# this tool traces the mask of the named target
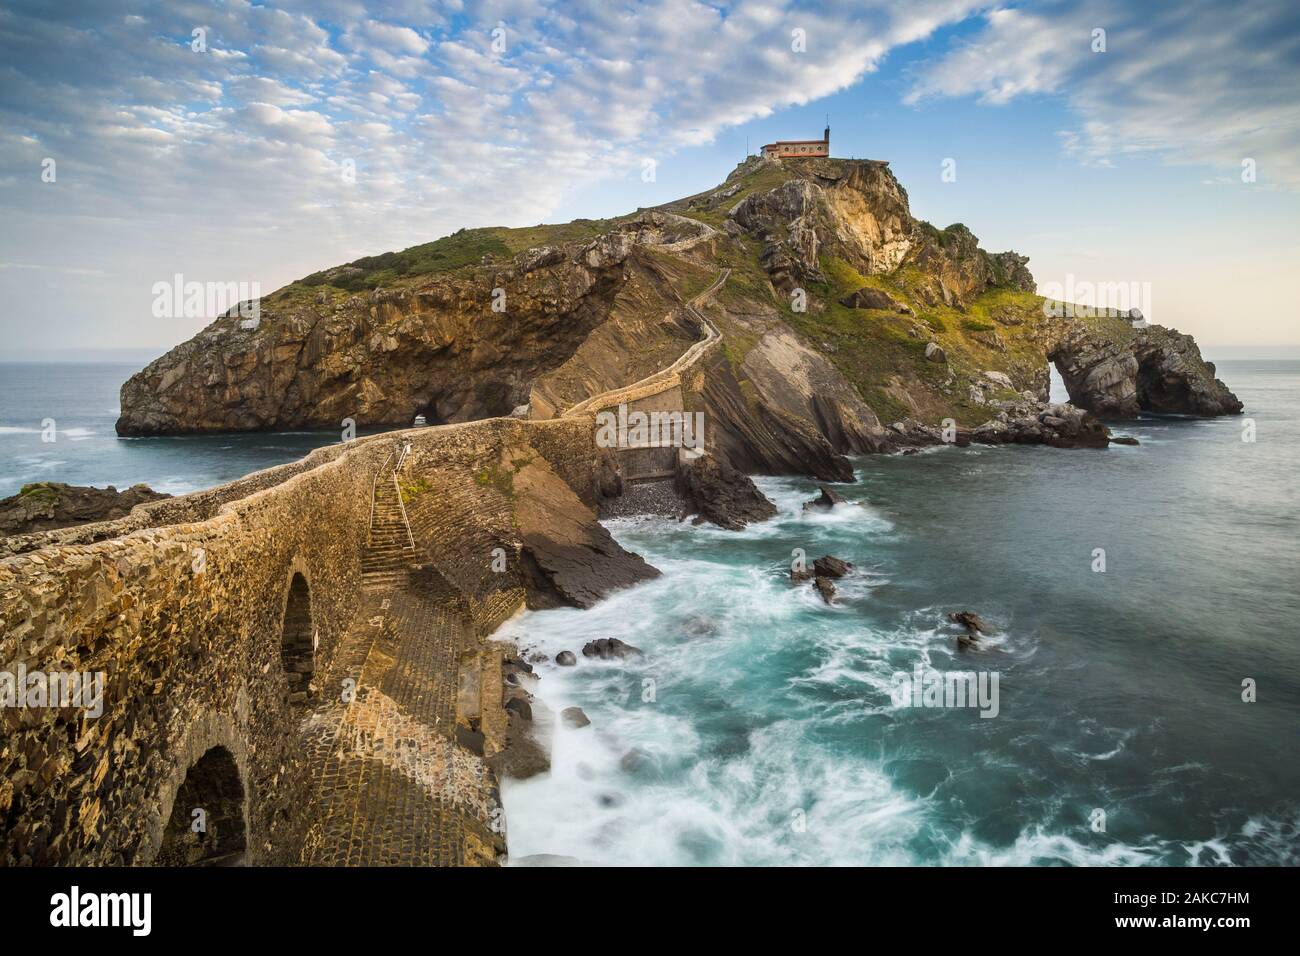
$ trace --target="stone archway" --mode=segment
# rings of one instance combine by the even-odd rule
[[[226,866],[243,864],[247,845],[245,814],[245,792],[238,764],[229,749],[219,745],[210,748],[190,767],[175,797],[154,864],[162,866]]]
[[[295,571],[290,584],[284,607],[281,642],[281,661],[288,685],[290,703],[302,703],[308,699],[311,680],[315,670],[315,633],[312,616],[310,588],[306,578],[301,571]]]

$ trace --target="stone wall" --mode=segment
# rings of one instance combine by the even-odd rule
[[[424,485],[409,507],[418,551],[464,600],[477,629],[486,634],[522,604],[519,580],[490,572],[491,547],[516,547],[509,500],[493,470],[518,452],[541,454],[585,501],[597,497],[602,454],[594,445],[591,423],[582,419],[533,423],[498,419],[373,437],[315,452],[304,461],[257,473],[230,485],[146,507],[119,521],[20,540],[0,564],[0,671],[104,673],[103,714],[96,719],[79,707],[0,708],[0,864],[145,864],[155,861],[187,774],[198,762],[236,778],[222,783],[222,805],[243,792],[245,861],[256,864],[296,863],[305,822],[299,812],[307,783],[299,755],[300,704],[291,703],[282,644],[290,585],[301,574],[309,596],[315,674],[323,673],[360,606],[361,562],[376,471],[399,440],[413,443],[402,480]],[[228,813],[221,820],[224,841],[236,824]],[[289,615],[301,640],[301,615]],[[168,842],[168,856],[185,853]],[[310,677],[300,683],[320,694]]]

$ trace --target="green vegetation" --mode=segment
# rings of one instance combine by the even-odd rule
[[[514,471],[502,468],[494,464],[486,466],[475,475],[475,482],[482,487],[492,488],[507,498],[514,498],[513,480],[514,476]]]
[[[431,492],[434,488],[423,478],[400,480],[399,482],[400,490],[404,499],[409,500],[413,500],[424,494]]]
[[[509,259],[518,252],[543,245],[556,245],[574,241],[587,241],[608,229],[615,220],[580,219],[570,223],[517,228],[492,227],[460,230],[446,237],[399,251],[360,258],[343,266],[314,273],[292,284],[282,292],[287,292],[294,287],[331,287],[354,293],[392,284],[404,278],[452,272],[488,261]]]
[[[686,206],[689,200],[667,206],[674,213],[704,222],[716,228],[721,228],[730,210],[746,198],[755,193],[768,191],[778,186],[783,182],[793,177],[789,170],[773,165],[769,165],[756,172],[752,172],[740,178],[741,188],[734,194],[717,202],[712,208],[706,209],[699,208],[693,209]],[[734,180],[708,192],[724,191],[737,183]],[[708,193],[693,198],[704,199]]]
[[[475,482],[482,487],[492,488],[502,495],[513,500],[515,496],[513,483],[515,475],[534,461],[534,456],[527,456],[511,459],[506,467],[494,464],[486,466],[475,475]]]
[[[974,332],[985,332],[994,331],[996,326],[992,323],[970,318],[966,318],[961,321],[961,326],[964,330]]]
[[[33,502],[48,503],[56,503],[60,498],[60,492],[48,483],[44,482],[24,484],[19,491],[19,497]]]

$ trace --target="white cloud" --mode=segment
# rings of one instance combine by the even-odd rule
[[[1063,95],[1079,116],[1078,128],[1061,132],[1064,149],[1086,162],[1113,166],[1126,154],[1149,153],[1172,163],[1209,165],[1218,171],[1240,171],[1243,159],[1255,159],[1260,183],[1300,189],[1300,110],[1295,103],[1300,80],[1300,16],[1293,4],[1246,3],[1229,9],[1206,0],[1171,3],[1120,4],[1114,0],[1079,0],[1046,5],[1038,12],[1007,8],[989,13],[984,30],[957,45],[919,75],[906,99],[912,103],[935,97],[976,96],[981,103],[997,105],[1031,94]],[[1093,52],[1093,29],[1105,29],[1106,52]]]

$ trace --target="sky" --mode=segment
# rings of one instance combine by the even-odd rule
[[[189,2],[0,2],[0,360],[60,350],[120,349],[159,354],[207,325],[208,316],[155,317],[158,282],[258,283],[263,293],[330,265],[439,238],[462,227],[535,224],[615,215],[701,191],[720,182],[747,153],[776,138],[817,138],[829,116],[832,155],[887,160],[910,196],[914,214],[941,226],[963,221],[989,250],[1025,253],[1042,291],[1124,285],[1151,320],[1192,333],[1210,354],[1300,355],[1300,8],[1292,2],[1061,0],[992,4],[970,0],[717,2],[584,0]]]

